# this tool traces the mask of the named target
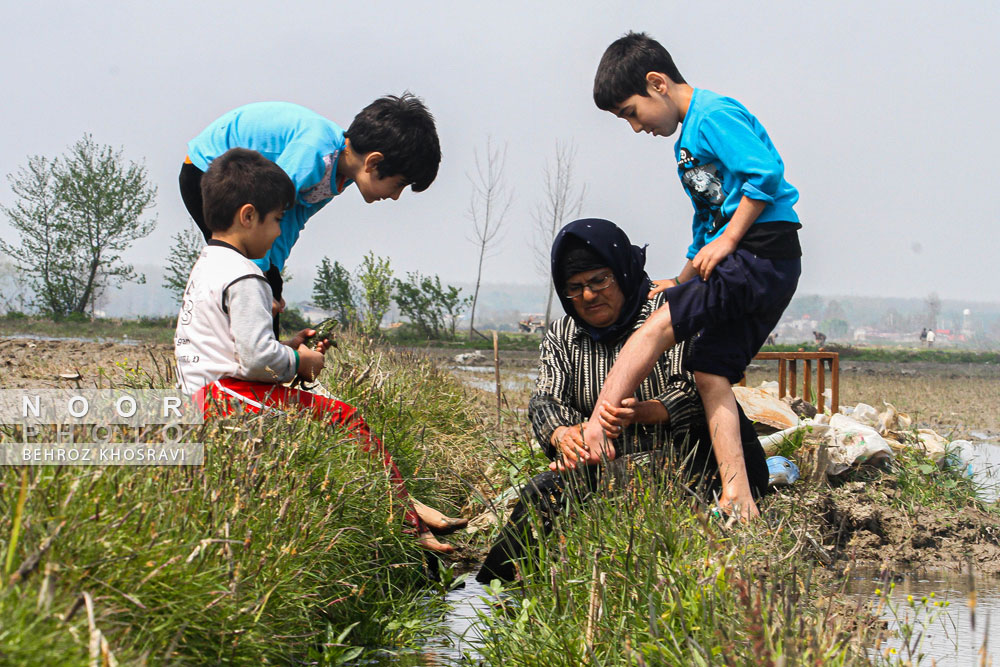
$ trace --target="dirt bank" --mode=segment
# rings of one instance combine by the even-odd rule
[[[793,497],[778,499],[776,510],[790,501],[791,511],[806,519],[808,529],[814,530],[817,539],[833,558],[866,562],[891,570],[926,568],[965,571],[970,565],[982,574],[1000,575],[1000,525],[997,514],[972,506],[952,508],[911,506],[904,509],[893,502],[899,492],[892,475],[887,474],[879,480],[848,482],[836,488],[814,489],[802,488],[787,492]]]
[[[108,386],[109,378],[117,383],[124,380],[127,372],[146,373],[154,377],[165,375],[172,383],[173,371],[173,346],[169,344],[145,343],[129,344],[62,339],[54,340],[36,340],[24,338],[1,338],[0,343],[0,388],[35,388],[76,386],[77,382],[82,387]],[[60,376],[71,376],[80,375],[80,380],[67,379]]]

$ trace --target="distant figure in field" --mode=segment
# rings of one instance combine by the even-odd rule
[[[812,331],[813,335],[818,348],[822,348],[825,344],[827,337],[823,332]]]
[[[927,346],[928,348],[932,347],[935,339],[935,332],[931,329],[927,330],[926,339]]]
[[[925,328],[923,328],[920,334],[919,339],[921,342],[926,342],[927,338],[928,330],[925,326]]]
[[[776,339],[779,333],[773,332],[769,334],[766,340],[765,345],[773,346],[776,345]]]

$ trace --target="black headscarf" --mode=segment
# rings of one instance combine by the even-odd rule
[[[565,312],[597,342],[612,342],[632,328],[635,318],[645,302],[650,288],[650,280],[644,269],[646,257],[644,247],[634,246],[624,232],[612,222],[602,219],[591,218],[576,220],[565,225],[555,238],[551,253],[551,269],[552,279]],[[594,327],[586,323],[577,313],[572,299],[565,296],[566,273],[564,264],[567,253],[571,252],[575,264],[580,258],[580,241],[602,261],[596,268],[606,266],[610,268],[624,296],[623,308],[617,320],[608,327]]]

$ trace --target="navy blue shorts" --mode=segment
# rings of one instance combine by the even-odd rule
[[[665,297],[669,305],[673,329],[677,340],[689,340],[689,354],[684,366],[691,371],[699,371],[725,377],[732,383],[739,382],[748,366],[778,322],[794,294],[801,271],[801,258],[785,259],[770,259],[758,257],[748,250],[739,248],[717,265],[706,282],[697,277],[665,291]]]

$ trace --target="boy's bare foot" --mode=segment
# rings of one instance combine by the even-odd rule
[[[439,541],[431,532],[426,532],[420,534],[417,538],[418,545],[422,548],[433,552],[445,554],[453,554],[456,550],[454,546],[444,542]]]
[[[426,505],[411,497],[411,502],[415,511],[419,517],[430,529],[434,534],[441,535],[449,534],[464,527],[468,524],[468,519],[464,518],[456,518],[448,517],[439,511]]]

